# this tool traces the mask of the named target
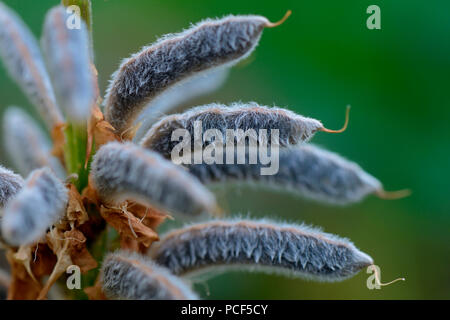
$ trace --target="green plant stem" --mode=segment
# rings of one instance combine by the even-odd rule
[[[87,143],[87,129],[85,125],[78,125],[70,123],[65,130],[66,143],[64,147],[65,160],[68,174],[75,174],[79,177],[73,182],[79,192],[81,192],[87,186],[88,182],[88,178],[89,168],[85,168],[86,155]]]

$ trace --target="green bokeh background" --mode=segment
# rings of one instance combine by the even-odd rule
[[[246,273],[225,274],[195,286],[204,298],[227,299],[236,298],[275,299],[450,299],[450,198],[449,193],[450,83],[450,1],[321,0],[315,1],[260,0],[196,1],[175,0],[153,1],[93,0],[93,11],[95,52],[101,90],[105,90],[109,77],[121,60],[165,33],[176,32],[203,18],[234,14],[261,14],[276,22],[290,8],[294,13],[285,24],[277,28],[265,30],[258,48],[248,61],[234,68],[225,86],[213,94],[199,99],[194,103],[245,101],[256,101],[261,104],[287,107],[304,115],[319,119],[331,129],[342,126],[346,104],[352,105],[350,126],[345,133],[337,135],[318,133],[313,142],[355,161],[382,181],[388,190],[410,188],[414,193],[408,198],[392,202],[371,197],[359,204],[348,207],[323,206],[281,193],[242,187],[215,190],[223,205],[231,211],[258,217],[264,216],[322,226],[324,230],[350,238],[360,248],[372,256],[381,268],[383,282],[403,275],[408,280],[379,290],[368,290],[366,286],[367,273],[363,272],[351,279],[340,283],[317,283],[281,277]],[[45,11],[60,1],[54,0],[6,0],[6,4],[18,11],[36,35],[40,36]],[[30,109],[30,104],[0,66],[0,112],[13,103]],[[366,7],[375,3],[381,8],[382,30],[367,30],[366,25]],[[11,166],[5,154],[0,152],[0,161]]]

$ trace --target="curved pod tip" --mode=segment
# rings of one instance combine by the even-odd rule
[[[289,9],[285,14],[283,18],[277,22],[271,23],[273,22],[269,22],[264,26],[267,28],[272,28],[277,27],[281,25],[289,18],[292,13],[291,9],[290,11]]]
[[[349,121],[349,114],[351,107],[349,104],[346,108],[345,122],[342,128],[341,129],[335,130],[324,128],[323,128],[319,130],[325,132],[330,133],[341,133],[345,131],[347,129]]]

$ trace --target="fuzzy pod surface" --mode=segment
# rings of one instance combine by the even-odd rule
[[[59,105],[72,122],[84,123],[89,118],[91,108],[95,100],[95,90],[92,84],[94,77],[91,65],[90,43],[89,36],[85,22],[80,20],[80,28],[75,28],[71,29],[66,26],[67,22],[70,17],[63,6],[57,6],[49,11],[46,17],[44,25],[42,43],[47,60],[47,64],[54,88],[55,94]]]
[[[101,271],[101,279],[103,290],[108,298],[113,299],[152,300],[190,300],[199,299],[196,295],[183,280],[171,274],[169,270],[157,265],[148,258],[138,254],[125,251],[118,252],[109,254],[104,260]]]
[[[4,114],[3,123],[3,134],[4,144],[9,156],[19,171],[23,176],[27,176],[34,170],[43,167],[50,167],[60,179],[65,179],[65,171],[58,159],[51,155],[52,144],[46,135],[32,118],[24,111],[17,107],[9,107]]]
[[[2,223],[2,235],[9,244],[14,245],[21,245],[30,244],[40,239],[53,224],[63,218],[68,200],[68,193],[65,186],[53,173],[49,168],[44,168],[33,171],[27,179],[23,188],[5,207]]]
[[[20,191],[24,185],[24,181],[21,176],[8,169],[3,167],[0,164],[0,209],[4,207],[10,199],[14,198]]]
[[[236,103],[229,106],[220,104],[211,104],[190,109],[183,113],[168,116],[155,123],[140,142],[141,146],[156,151],[166,157],[170,157],[172,150],[180,141],[172,141],[172,135],[175,130],[180,129],[187,130],[191,138],[191,145],[193,150],[195,134],[195,123],[201,123],[201,134],[210,129],[217,130],[222,133],[224,142],[228,143],[226,136],[226,130],[241,130],[245,133],[249,129],[254,130],[255,136],[248,137],[258,142],[259,130],[267,130],[268,143],[272,143],[271,137],[273,130],[278,130],[279,138],[278,145],[285,146],[301,143],[310,140],[315,133],[324,127],[321,122],[315,119],[304,117],[286,109],[280,108],[261,106],[254,102],[251,103]]]
[[[256,183],[265,187],[289,191],[306,198],[326,203],[343,205],[358,202],[370,194],[374,194],[383,189],[381,182],[365,171],[357,164],[344,158],[337,154],[310,144],[298,145],[280,151],[278,160],[279,164],[278,172],[273,175],[261,175],[261,168],[268,167],[259,161],[255,164],[249,164],[247,152],[245,164],[224,164],[205,164],[185,164],[189,172],[205,184],[243,182]]]
[[[63,122],[63,117],[56,104],[53,90],[38,43],[34,36],[18,15],[0,1],[0,56],[11,76],[25,93],[30,101],[36,108],[50,129]]]
[[[146,108],[136,121],[137,123],[142,122],[133,140],[137,142],[145,135],[152,125],[168,114],[172,114],[175,109],[180,110],[179,106],[183,106],[186,102],[194,99],[200,96],[208,94],[215,91],[222,86],[227,78],[229,73],[228,69],[221,68],[210,72],[191,77],[179,84],[173,86],[153,100]]]
[[[196,216],[202,213],[215,213],[217,209],[215,197],[193,176],[180,167],[163,158],[157,153],[142,148],[131,143],[125,143],[111,142],[101,147],[95,156],[92,165],[92,177],[99,195],[106,203],[119,204],[126,200],[134,200],[143,204],[183,216]]]
[[[252,52],[259,40],[263,29],[271,24],[265,17],[252,15],[246,16],[230,16],[219,19],[207,19],[180,33],[167,35],[152,45],[144,48],[129,59],[125,59],[117,72],[113,76],[105,100],[105,117],[119,133],[127,129],[149,101],[174,84],[197,73],[221,66],[234,64],[246,57]]]
[[[272,273],[276,273],[322,281],[340,281],[352,276],[373,263],[372,258],[357,249],[349,240],[303,225],[279,223],[268,220],[220,220],[191,225],[168,233],[152,249],[150,255],[159,264],[166,267],[177,275],[192,275],[196,276],[216,270],[223,271],[229,268],[238,270],[247,269]]]

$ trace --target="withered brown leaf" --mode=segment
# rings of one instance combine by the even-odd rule
[[[88,221],[89,219],[87,212],[84,206],[82,197],[78,192],[76,188],[73,184],[68,184],[67,187],[69,191],[69,199],[68,203],[66,216],[71,224],[72,222],[74,227],[78,227]]]
[[[119,208],[107,208],[102,206],[100,211],[103,218],[120,234],[121,238],[127,238],[136,239],[137,242],[142,243],[145,247],[149,247],[153,242],[159,240],[158,234],[153,230],[142,223],[140,219],[139,219],[131,213]]]
[[[11,282],[9,287],[7,299],[10,300],[33,300],[37,298],[42,288],[41,284],[32,278],[22,262],[18,260],[14,257],[15,253],[12,249],[7,252],[7,259],[10,265],[11,269]]]
[[[44,287],[39,294],[38,299],[45,299],[51,287],[67,269],[70,265],[75,265],[79,266],[82,273],[84,273],[92,269],[97,267],[97,262],[90,254],[86,248],[86,239],[80,231],[73,229],[69,231],[65,231],[54,229],[47,234],[47,242],[57,257],[57,262],[51,274]]]

